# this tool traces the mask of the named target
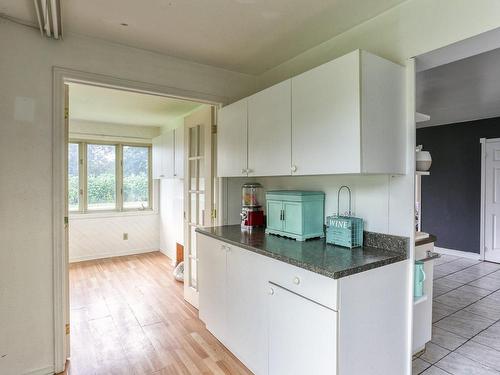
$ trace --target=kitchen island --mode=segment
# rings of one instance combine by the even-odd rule
[[[343,375],[370,374],[399,375],[406,372],[409,349],[403,332],[408,329],[407,314],[407,254],[409,242],[408,238],[366,232],[363,248],[348,249],[326,244],[323,238],[301,242],[266,234],[261,229],[243,233],[237,225],[197,229],[197,249],[199,260],[199,297],[200,319],[206,323],[208,329],[252,371],[257,374],[339,374]]]

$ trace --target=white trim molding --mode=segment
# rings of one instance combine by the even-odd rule
[[[48,366],[46,367],[34,370],[24,373],[24,375],[45,375],[54,374],[54,366]]]
[[[449,249],[440,247],[434,247],[434,251],[440,254],[444,254],[449,255],[461,257],[476,260],[481,260],[481,255],[477,253],[474,253],[457,250],[453,249]]]
[[[75,70],[53,66],[52,107],[52,187],[53,258],[54,332],[54,365],[50,372],[60,372],[64,371],[66,360],[69,356],[69,338],[66,334],[66,324],[69,324],[69,282],[68,278],[69,256],[66,240],[65,220],[68,216],[65,206],[65,195],[66,151],[67,131],[65,127],[64,109],[65,83],[77,83],[118,89],[122,90],[194,101],[219,107],[228,101],[227,97],[173,87],[165,86]]]
[[[135,249],[118,252],[100,254],[96,255],[89,255],[69,258],[69,262],[72,263],[80,262],[84,261],[101,259],[117,257],[132,255],[142,254],[161,251],[160,249],[156,248],[152,249]]]
[[[481,148],[481,184],[480,207],[480,259],[483,260],[485,259],[485,225],[485,182],[486,174],[485,176],[486,160],[486,138],[480,138]]]

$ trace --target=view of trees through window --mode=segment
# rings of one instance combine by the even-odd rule
[[[71,211],[79,210],[79,145],[75,143],[70,143],[68,146],[68,203],[69,207],[67,208]]]
[[[149,149],[146,147],[124,146],[123,149],[123,204],[124,208],[144,208],[148,207],[149,189],[148,185],[149,179]]]
[[[112,145],[88,144],[87,147],[87,201],[88,209],[116,209],[116,146]]]
[[[110,210],[119,209],[117,199],[117,189],[123,189],[123,209],[144,209],[149,207],[149,156],[150,148],[145,146],[114,145],[98,144],[83,144],[86,148],[85,168],[87,185],[82,190],[86,192],[87,210]],[[79,209],[79,192],[81,188],[79,178],[79,148],[82,144],[70,143],[68,151],[68,201],[70,210],[75,211]],[[117,181],[117,170],[122,166],[122,180]],[[117,155],[119,150],[121,150],[124,162],[120,165]]]

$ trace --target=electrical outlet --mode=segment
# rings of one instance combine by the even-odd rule
[[[123,240],[128,240],[128,233],[123,233]]]

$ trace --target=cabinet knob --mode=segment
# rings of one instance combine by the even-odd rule
[[[275,292],[273,288],[271,287],[270,286],[268,293],[268,294],[272,296],[272,294],[273,296]]]
[[[299,277],[298,278],[297,276],[293,278],[293,282],[295,285],[299,285],[301,281]]]
[[[247,172],[247,170],[243,168],[241,171],[242,174],[246,174]]]
[[[297,166],[296,165],[292,165],[291,168],[291,170],[292,172],[296,172],[297,170]]]
[[[253,170],[251,169],[246,169],[246,172],[249,173],[253,173]]]
[[[162,174],[159,176],[162,178],[165,176]]]
[[[228,246],[226,246],[226,251],[227,253],[231,253],[231,248]]]

